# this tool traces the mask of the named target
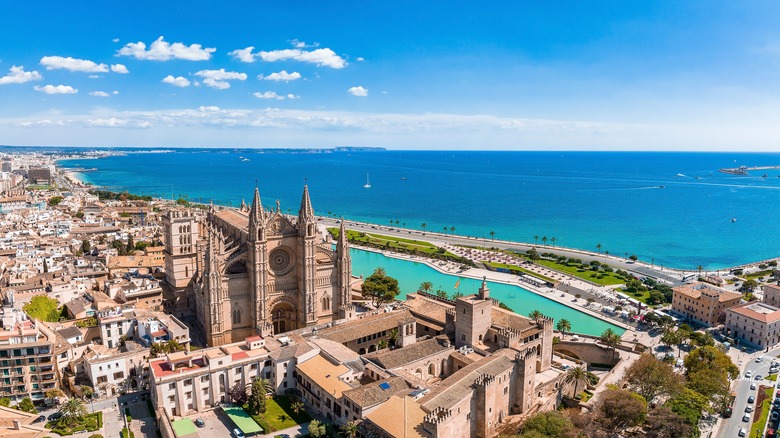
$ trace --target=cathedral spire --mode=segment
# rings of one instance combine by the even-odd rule
[[[313,208],[311,202],[309,195],[308,186],[304,184],[304,189],[300,207],[299,212],[299,223],[306,223],[315,221]]]
[[[264,211],[260,199],[259,188],[256,186],[251,206],[251,211],[250,213],[254,215],[256,220],[260,220],[264,219]]]
[[[337,248],[337,254],[342,257],[345,253],[345,251],[349,251],[347,235],[345,227],[343,217],[340,226],[340,230],[336,248]]]

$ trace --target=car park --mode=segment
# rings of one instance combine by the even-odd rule
[[[775,411],[774,413],[773,411],[770,417],[770,420],[773,421],[773,422],[778,420],[779,417],[780,419],[780,415],[779,413]]]
[[[762,375],[758,374],[754,377],[754,381],[755,380],[757,381],[762,379],[763,377]]]

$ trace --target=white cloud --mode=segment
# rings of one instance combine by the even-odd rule
[[[117,43],[120,41],[119,38],[116,38],[112,39],[112,42]]]
[[[118,95],[119,93],[119,91],[115,90],[111,93],[114,95]]]
[[[52,86],[54,85],[46,85],[42,87],[40,86],[34,86],[34,90],[41,92],[51,95],[56,94],[74,94],[78,92],[78,90],[70,86],[62,85]]]
[[[121,64],[114,64],[110,66],[111,70],[111,71],[116,73],[123,74],[127,74],[130,72],[129,71],[125,65]]]
[[[368,89],[365,88],[361,86],[355,86],[348,89],[347,92],[353,96],[364,97],[368,96]]]
[[[261,99],[271,99],[284,100],[286,96],[278,95],[276,92],[272,91],[267,91],[265,92],[257,92],[253,93],[254,96]]]
[[[360,62],[364,61],[364,58],[363,57],[359,57],[355,59]]]
[[[198,71],[195,75],[204,78],[203,83],[208,86],[218,89],[226,89],[230,87],[228,80],[238,80],[243,81],[247,79],[247,75],[243,73],[228,71],[224,69],[219,70],[204,70]]]
[[[318,47],[319,43],[316,42],[312,44],[308,44],[302,41],[296,40],[298,39],[294,39],[289,41],[295,48],[305,48]]]
[[[171,43],[165,42],[162,35],[157,40],[152,43],[148,50],[146,50],[146,44],[142,42],[132,43],[127,44],[117,52],[117,56],[130,56],[140,60],[166,61],[172,59],[177,59],[195,61],[209,60],[216,48],[203,48],[201,44],[193,44],[189,46],[179,42]]]
[[[88,77],[92,79],[100,78],[102,76],[98,75],[89,75]]]
[[[88,119],[85,124],[90,127],[117,128],[148,128],[152,126],[152,123],[148,121],[113,117],[107,118]]]
[[[181,76],[177,77],[171,75],[167,75],[162,81],[162,82],[173,85],[179,87],[186,87],[190,86],[190,81],[186,78]]]
[[[301,97],[297,95],[295,95],[290,93],[286,95],[287,99],[298,99]]]
[[[311,51],[307,51],[298,49],[289,49],[269,51],[261,51],[257,54],[263,61],[272,62],[286,60],[294,60],[311,63],[321,66],[326,66],[336,69],[340,69],[346,66],[348,63],[329,48],[323,48]]]
[[[52,56],[45,56],[40,60],[40,64],[46,67],[46,70],[51,70],[62,69],[74,72],[101,73],[108,72],[108,66],[105,64],[98,64],[90,60],[78,59],[70,57]]]
[[[278,72],[272,73],[266,76],[260,75],[259,74],[258,79],[274,81],[284,81],[286,82],[298,80],[302,77],[300,73],[296,72],[289,73],[285,70]]]
[[[90,97],[91,96],[100,97],[108,97],[110,96],[109,93],[102,91],[92,91],[94,92],[89,92]]]
[[[252,45],[244,49],[239,49],[229,52],[228,54],[241,61],[247,63],[251,63],[255,61],[255,55],[251,52],[255,49]]]
[[[23,66],[17,66],[13,65],[9,70],[9,72],[6,76],[0,77],[0,85],[11,84],[20,84],[32,81],[40,80],[43,78],[39,72],[35,71],[25,72]]]

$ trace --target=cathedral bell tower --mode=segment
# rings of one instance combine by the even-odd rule
[[[256,331],[263,336],[272,334],[272,325],[267,310],[267,304],[268,296],[267,292],[268,276],[267,269],[267,253],[266,216],[262,206],[258,187],[256,187],[251,205],[249,209],[248,235],[250,271],[250,284],[253,307],[252,312],[253,319],[256,323]]]
[[[302,261],[302,274],[299,278],[299,309],[302,309],[303,319],[306,325],[313,325],[317,323],[317,308],[318,302],[315,288],[316,272],[316,260],[315,255],[317,239],[316,220],[309,195],[308,186],[304,184],[304,189],[298,216],[298,234],[300,238]]]
[[[350,320],[354,318],[355,312],[355,307],[352,303],[351,290],[351,260],[349,244],[343,218],[341,219],[339,236],[336,248],[338,283],[338,318]]]

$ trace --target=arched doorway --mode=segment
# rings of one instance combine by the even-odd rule
[[[295,329],[297,328],[297,312],[295,308],[291,303],[285,302],[279,302],[273,306],[271,312],[274,330],[276,334]]]

